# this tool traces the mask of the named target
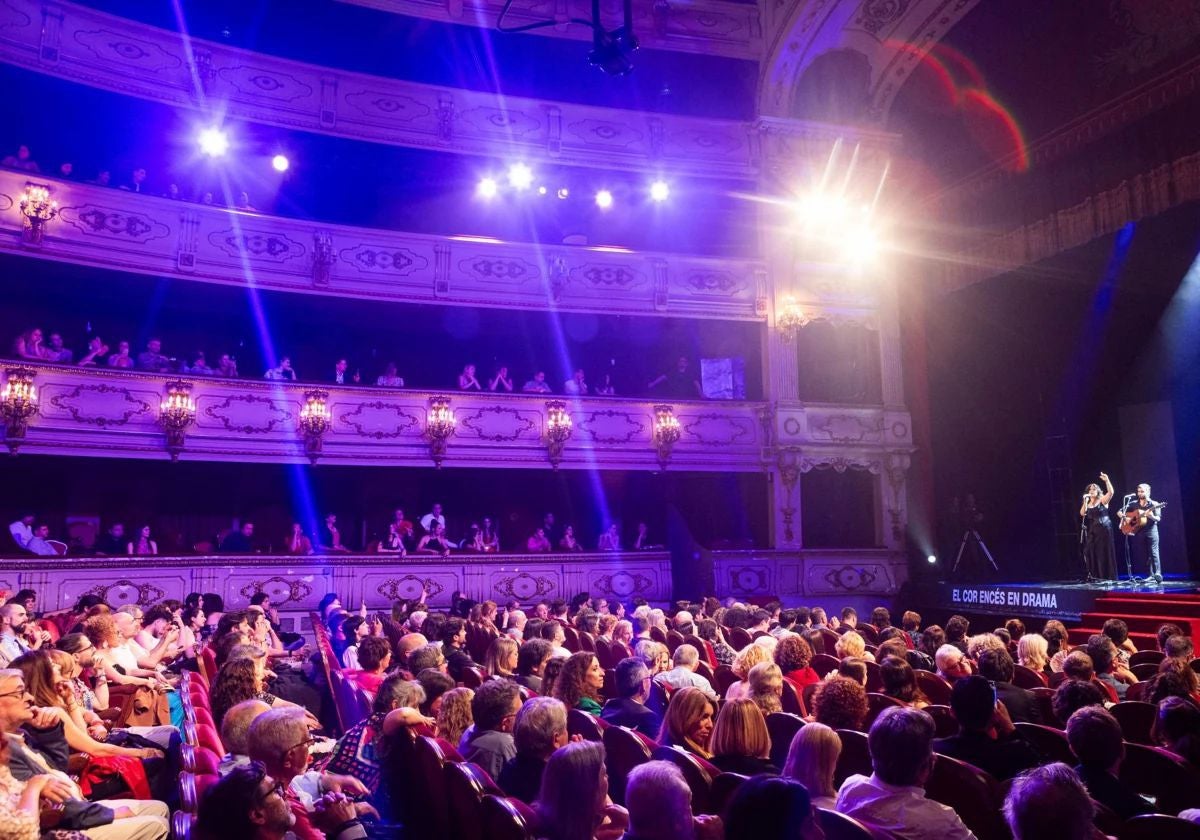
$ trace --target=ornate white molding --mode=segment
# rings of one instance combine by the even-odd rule
[[[0,170],[0,249],[48,259],[160,276],[182,276],[205,282],[244,286],[250,273],[256,287],[310,294],[470,306],[757,320],[765,318],[764,265],[756,260],[718,259],[659,253],[469,240],[347,227],[205,206]],[[61,210],[37,248],[26,247],[17,202],[27,182],[48,185]]]
[[[847,599],[862,597],[878,598],[894,595],[907,577],[907,565],[903,552],[887,549],[864,549],[830,550],[804,549],[796,550],[713,551],[714,573],[717,592],[741,598],[766,595],[813,598],[837,597],[836,609],[841,609]]]
[[[762,52],[762,32],[757,5],[719,0],[699,0],[673,4],[659,0],[635,0],[634,5],[634,30],[643,48],[677,51],[758,61]],[[407,16],[464,25],[494,29],[504,3],[500,0],[472,0],[450,3],[433,0],[340,0],[345,2]],[[532,30],[526,34],[591,41],[591,30],[581,25],[565,23],[568,18],[591,19],[591,4],[585,0],[554,2],[547,0],[528,0],[513,6],[505,17],[506,26],[517,26],[547,20],[558,20],[560,25]],[[601,5],[604,20],[619,20],[622,4],[606,0]],[[519,37],[500,33],[497,37]]]
[[[786,116],[792,113],[798,83],[808,67],[820,56],[837,51],[857,52],[869,72],[869,80],[863,93],[869,116],[882,123],[898,91],[925,55],[980,0],[791,0],[775,0],[764,5],[764,28],[770,38],[762,68],[759,90],[759,113]]]
[[[416,391],[320,384],[328,392],[329,426],[323,437],[319,463],[378,465],[433,466],[430,446],[425,434],[426,414],[431,396],[447,396],[457,419],[457,431],[448,442],[444,468],[549,468],[545,437],[547,396]],[[30,422],[21,453],[164,459],[169,456],[158,416],[167,383],[178,376],[48,365],[34,367],[41,410]],[[195,421],[187,430],[180,460],[295,463],[309,461],[297,420],[309,385],[183,376],[192,385],[191,396],[196,406]],[[587,398],[565,400],[575,429],[561,456],[561,469],[660,470],[653,434],[656,400]],[[682,433],[669,461],[671,470],[761,471],[764,431],[758,412],[763,403],[679,401],[671,403]]]

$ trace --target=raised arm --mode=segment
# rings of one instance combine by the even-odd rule
[[[1111,501],[1115,494],[1115,490],[1109,476],[1105,472],[1101,472],[1099,475],[1105,486],[1105,491],[1100,500],[1100,504],[1108,505]]]

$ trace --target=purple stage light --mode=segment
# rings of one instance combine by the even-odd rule
[[[659,179],[653,183],[650,188],[650,196],[653,201],[658,202],[664,202],[670,197],[670,188],[668,183]]]
[[[560,187],[557,192],[557,198],[564,200],[568,198],[570,193],[568,187]]]
[[[218,127],[211,127],[201,131],[198,141],[202,153],[211,157],[219,157],[225,155],[230,146],[228,135]]]
[[[286,172],[290,166],[290,162],[287,156],[281,154],[277,154],[272,159],[272,166],[274,170],[280,173]]]
[[[609,209],[613,204],[614,199],[612,193],[606,189],[602,189],[596,193],[595,200],[596,204],[600,209],[605,210]]]
[[[547,195],[548,191],[548,187],[544,186],[539,186],[538,190],[538,194],[543,196]]]
[[[495,179],[488,177],[484,177],[479,183],[477,187],[477,194],[484,199],[490,199],[495,197],[498,192],[498,185]]]
[[[533,173],[529,166],[523,163],[517,163],[509,167],[508,174],[508,181],[509,185],[518,190],[523,190],[527,189],[531,186],[533,179]]]

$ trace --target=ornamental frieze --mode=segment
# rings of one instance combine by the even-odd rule
[[[60,218],[86,235],[98,235],[143,244],[155,239],[166,238],[170,233],[170,228],[146,215],[126,212],[92,204],[85,204],[75,207],[63,207],[60,213]]]
[[[240,593],[248,602],[255,594],[266,593],[274,606],[280,607],[290,602],[300,603],[309,598],[313,591],[311,586],[302,579],[294,578],[286,578],[276,575],[260,581],[254,581],[241,587]]]
[[[281,263],[299,258],[305,254],[306,248],[300,243],[292,240],[285,235],[269,231],[259,231],[240,227],[236,230],[231,228],[211,232],[208,237],[209,242],[231,257],[240,258],[244,255],[253,259],[268,260]]]
[[[423,433],[420,417],[398,404],[384,401],[359,402],[352,411],[345,411],[335,416],[339,422],[353,429],[358,436],[378,440],[385,440],[406,437],[419,438]]]
[[[580,433],[587,436],[595,443],[609,444],[628,443],[641,437],[647,428],[646,423],[628,412],[614,409],[588,411],[585,417],[578,422],[577,427]]]
[[[495,442],[514,442],[520,440],[538,440],[538,422],[534,419],[537,415],[508,407],[489,406],[480,408],[469,414],[460,414],[458,419],[459,429],[458,435],[463,436],[465,430],[479,439]]]
[[[723,446],[754,443],[756,426],[750,419],[733,418],[721,413],[685,414],[679,416],[684,434],[688,436],[689,441],[708,446]]]
[[[200,397],[196,399],[199,417],[215,420],[226,431],[252,435],[265,435],[296,422],[290,406],[277,404],[275,399],[254,394],[232,394],[221,399]]]
[[[50,394],[48,402],[50,406],[68,414],[77,423],[95,426],[101,429],[125,426],[136,418],[146,423],[154,422],[158,400],[144,392],[136,396],[128,388],[104,383],[92,384],[79,384],[68,390],[67,386],[47,385],[42,392],[43,400]],[[64,387],[63,391],[56,393],[58,387]],[[146,397],[150,397],[154,402],[147,401]]]
[[[507,598],[516,598],[522,601],[549,595],[557,591],[559,587],[557,579],[544,575],[537,575],[526,572],[519,572],[508,576],[498,576],[493,578],[493,588],[495,592]]]

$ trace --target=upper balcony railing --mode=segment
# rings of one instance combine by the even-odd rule
[[[598,247],[544,246],[466,237],[442,237],[339,226],[177,201],[0,169],[0,250],[103,268],[161,276],[184,276],[211,283],[342,297],[479,307],[753,320],[766,319],[768,289],[766,264],[757,260],[709,258]],[[29,184],[45,186],[58,206],[57,216],[34,231],[19,206]]]

